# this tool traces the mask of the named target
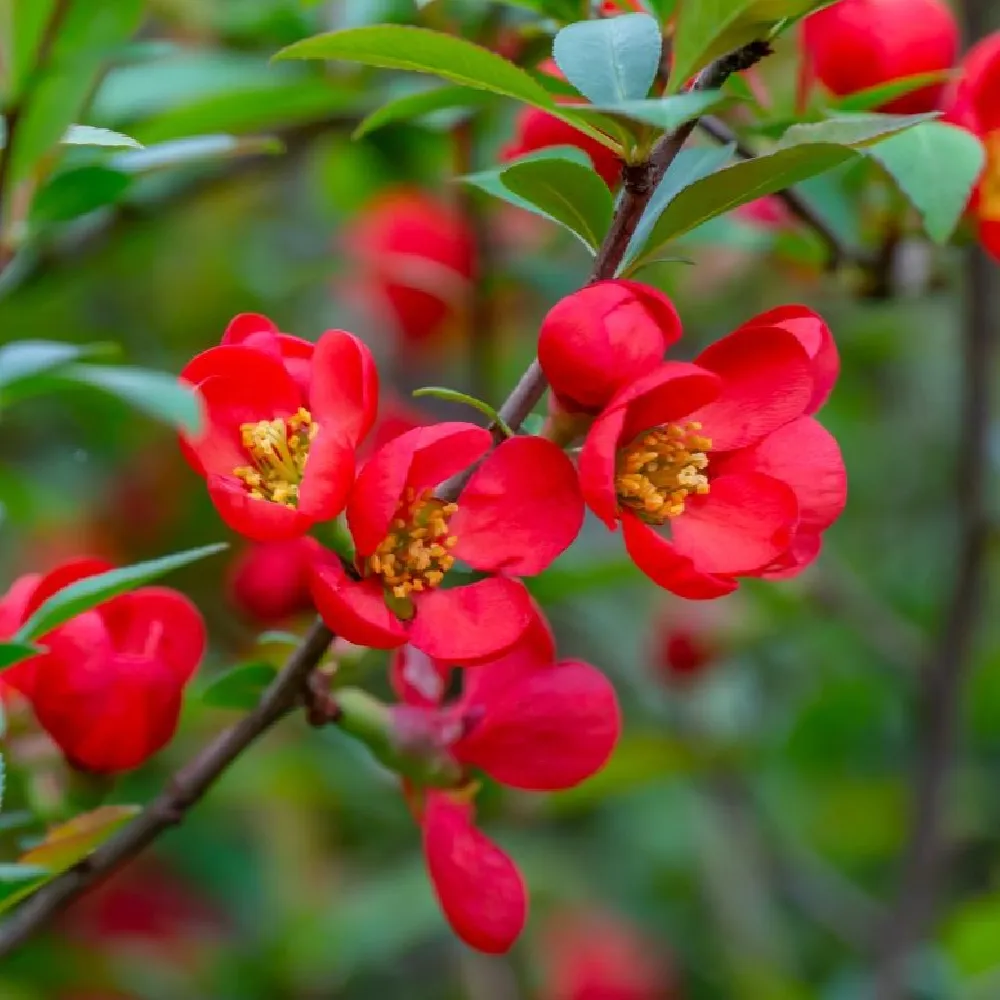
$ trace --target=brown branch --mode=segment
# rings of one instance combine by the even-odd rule
[[[847,263],[870,264],[870,260],[863,252],[845,245],[837,234],[804,198],[795,189],[790,188],[776,193],[775,197],[779,198],[791,215],[815,232],[824,244],[828,253],[827,266],[831,271]],[[705,116],[698,122],[703,131],[720,143],[734,145],[738,155],[745,159],[753,159],[756,155],[753,149],[740,139],[726,123],[712,116]]]
[[[165,788],[135,819],[83,861],[58,876],[29,897],[7,922],[0,926],[0,957],[8,955],[88,888],[140,853],[162,834],[183,819],[189,809],[199,801],[232,763],[267,730],[301,702],[308,679],[330,645],[334,635],[320,622],[316,622],[292,654],[255,709],[221,734],[173,776]]]
[[[908,960],[932,926],[947,867],[949,802],[958,747],[962,688],[971,668],[976,633],[983,609],[990,527],[987,482],[989,463],[990,380],[995,352],[997,319],[991,306],[995,267],[978,247],[968,253],[966,315],[963,326],[963,386],[956,461],[956,502],[958,518],[957,560],[941,633],[922,673],[914,772],[914,795],[909,841],[904,856],[898,893],[882,932],[877,987],[878,1000],[899,1000],[909,995],[906,984]]]

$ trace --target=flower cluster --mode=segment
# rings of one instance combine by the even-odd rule
[[[179,592],[162,587],[145,587],[112,599],[71,619],[36,640],[42,652],[4,671],[2,682],[28,700],[38,721],[75,768],[107,775],[135,768],[168,743],[177,727],[183,691],[203,656],[206,640],[205,625],[196,607]],[[0,639],[10,638],[46,599],[72,583],[113,568],[97,559],[78,559],[65,563],[43,576],[21,576],[0,600]]]
[[[560,790],[575,786],[599,770],[611,755],[620,733],[620,714],[613,686],[595,666],[579,661],[555,661],[555,646],[550,629],[536,606],[529,606],[529,624],[518,643],[503,655],[462,671],[462,695],[452,703],[444,700],[452,667],[408,645],[395,654],[390,675],[401,702],[394,710],[394,729],[401,744],[432,743],[463,767],[479,770],[504,786],[533,791]],[[522,930],[527,916],[527,893],[514,862],[475,826],[474,783],[450,789],[411,790],[410,800],[422,829],[425,862],[441,907],[457,935],[471,946],[489,953],[506,952]]]
[[[539,358],[557,400],[585,410],[588,427],[579,458],[579,475],[586,504],[611,529],[621,526],[626,549],[638,567],[659,585],[686,599],[716,598],[736,589],[740,577],[782,578],[797,574],[818,556],[823,531],[840,515],[846,500],[846,476],[837,442],[812,416],[828,397],[838,374],[839,359],[831,333],[819,316],[803,306],[785,306],[757,316],[698,355],[692,363],[661,359],[662,347],[675,341],[681,329],[675,312],[663,296],[630,282],[610,281],[596,284],[563,300],[545,319],[540,337]]]

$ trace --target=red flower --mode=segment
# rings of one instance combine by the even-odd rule
[[[546,929],[544,959],[546,987],[543,993],[544,1000],[667,1000],[678,995],[674,975],[664,960],[662,947],[657,947],[622,918],[610,913],[580,911],[557,914]]]
[[[713,598],[735,590],[740,576],[791,576],[803,569],[819,552],[821,534],[844,509],[846,478],[838,446],[832,436],[809,416],[827,397],[837,373],[836,348],[822,320],[802,307],[789,306],[761,315],[701,353],[694,364],[671,362],[620,391],[595,421],[579,456],[581,482],[586,503],[612,529],[621,522],[626,548],[638,567],[659,585],[689,599]],[[663,538],[655,529],[669,523],[672,539]]]
[[[741,206],[735,210],[734,215],[747,224],[765,230],[777,230],[787,227],[791,222],[791,216],[784,204],[777,196],[769,195],[755,200]]]
[[[949,96],[947,119],[978,136],[986,148],[986,162],[968,209],[978,224],[978,236],[984,247],[995,259],[1000,260],[1000,31],[982,40],[967,53],[962,64],[962,77]]]
[[[537,356],[551,388],[563,409],[597,412],[608,403],[618,389],[656,367],[662,359],[665,350],[681,336],[681,321],[669,298],[654,288],[634,281],[608,280],[587,286],[560,300],[549,312],[541,325]]]
[[[615,190],[620,179],[622,162],[616,152],[570,124],[538,108],[526,107],[520,110],[515,120],[515,137],[503,147],[500,158],[504,161],[513,160],[538,150],[558,146],[574,146],[589,156],[595,169],[610,189]]]
[[[222,519],[233,529],[256,541],[279,541],[301,536],[315,523],[332,519],[342,510],[354,478],[354,450],[374,423],[378,390],[377,373],[368,348],[350,332],[326,331],[315,345],[276,332],[265,318],[247,315],[235,318],[221,344],[198,355],[183,369],[180,377],[196,387],[205,405],[207,426],[199,438],[184,438],[185,452],[194,468],[206,478],[211,497]]]
[[[492,440],[487,430],[465,423],[445,423],[405,432],[380,449],[362,468],[347,505],[347,520],[356,547],[358,579],[350,577],[338,560],[327,560],[314,567],[312,589],[317,608],[329,627],[349,642],[377,648],[394,648],[409,642],[433,656],[454,662],[480,660],[513,646],[530,620],[530,603],[523,585],[510,577],[537,574],[572,543],[583,521],[583,505],[572,463],[556,445],[537,437],[515,437],[501,444],[483,461],[453,504],[435,498],[434,488],[488,453]],[[457,558],[479,571],[499,575],[447,589],[440,586]]]
[[[704,637],[692,629],[679,626],[662,627],[660,638],[659,665],[662,671],[668,678],[686,680],[701,674],[714,658],[714,649],[706,642]]]
[[[322,546],[313,538],[305,536],[300,538],[279,542],[260,543],[249,546],[235,561],[228,579],[229,599],[249,618],[262,624],[276,624],[313,607],[309,586],[310,567],[322,551]]]
[[[555,653],[551,632],[537,607],[531,606],[531,622],[518,644],[505,655],[463,671],[464,691],[454,704],[442,705],[451,667],[409,646],[395,655],[392,667],[392,682],[404,704],[394,709],[394,728],[399,739],[418,739],[434,733],[440,746],[464,765],[481,769],[502,784],[524,789],[549,790],[570,788],[598,771],[608,760],[620,733],[620,713],[613,687],[594,666],[574,661],[553,662]],[[458,936],[470,946],[486,952],[506,952],[523,928],[527,907],[526,889],[515,865],[500,849],[474,827],[469,788],[452,792],[428,791],[420,817],[428,871],[444,913]]]
[[[4,680],[30,700],[37,719],[73,766],[94,772],[115,773],[137,767],[169,741],[177,726],[183,689],[201,661],[207,639],[201,614],[185,596],[167,588],[147,587],[117,597],[64,623],[36,641],[46,651],[5,671]],[[65,564],[38,580],[21,606],[21,624],[50,596],[73,582],[112,568],[99,560],[83,559]]]
[[[475,238],[466,221],[455,209],[417,189],[402,188],[384,193],[364,209],[348,231],[344,247],[358,264],[360,287],[354,290],[370,309],[373,304],[380,309],[408,342],[419,345],[434,337],[461,309],[477,269]]]
[[[841,0],[809,16],[804,22],[802,35],[805,55],[815,76],[835,95],[843,96],[913,75],[947,70],[953,66],[959,48],[959,30],[953,13],[943,0]],[[931,111],[937,107],[945,85],[935,84],[917,90],[885,103],[877,110],[903,114]]]

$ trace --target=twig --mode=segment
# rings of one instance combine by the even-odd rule
[[[826,246],[828,253],[827,267],[833,271],[845,263],[870,264],[870,260],[860,251],[846,246],[828,224],[802,196],[792,188],[775,193],[791,214],[815,232]],[[703,131],[722,144],[734,144],[739,157],[752,160],[756,154],[726,123],[712,116],[705,116],[698,122]]]
[[[87,858],[49,882],[28,899],[0,929],[0,958],[10,953],[89,887],[137,855],[167,830],[181,821],[189,809],[199,801],[225,771],[249,746],[301,701],[306,682],[332,642],[333,634],[320,622],[316,622],[292,654],[255,709],[222,733],[171,779],[164,790],[129,824]]]
[[[898,893],[882,934],[877,995],[881,1000],[899,1000],[906,995],[906,963],[932,924],[948,860],[948,808],[959,734],[961,690],[970,669],[976,631],[983,610],[988,540],[990,531],[987,486],[989,458],[990,383],[995,347],[996,320],[991,307],[995,267],[978,248],[969,251],[966,316],[963,326],[963,386],[956,461],[958,531],[957,562],[940,637],[922,673],[914,774],[914,796],[909,843],[905,851]]]

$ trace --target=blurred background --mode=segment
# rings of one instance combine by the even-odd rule
[[[959,371],[962,253],[904,246],[886,296],[851,272],[824,275],[819,245],[771,203],[703,227],[677,246],[678,257],[641,274],[675,298],[686,332],[677,356],[686,358],[760,311],[785,302],[805,302],[828,319],[844,359],[840,384],[820,417],[841,443],[850,476],[850,502],[815,567],[794,582],[745,582],[736,596],[702,606],[670,599],[634,570],[616,538],[591,521],[570,553],[530,584],[557,631],[560,653],[588,659],[614,678],[628,723],[610,766],[579,789],[545,796],[486,789],[483,824],[523,867],[533,898],[528,931],[506,959],[478,957],[455,941],[435,905],[419,852],[419,836],[393,778],[341,733],[290,720],[240,760],[182,826],[0,967],[2,1000],[426,1000],[844,999],[865,996],[875,924],[892,893],[906,836],[917,674],[939,624],[953,559]],[[88,171],[48,194],[30,222],[37,238],[3,275],[0,338],[118,343],[123,361],[171,373],[218,339],[234,314],[254,310],[306,339],[334,326],[360,334],[380,361],[384,436],[427,419],[480,419],[458,404],[410,396],[421,385],[451,385],[498,405],[532,356],[540,320],[552,303],[585,281],[590,259],[568,233],[452,179],[494,166],[515,135],[517,109],[501,101],[385,127],[353,142],[352,128],[386,98],[421,88],[420,80],[338,64],[269,64],[276,49],[324,29],[419,16],[409,0],[147,0],[139,30],[100,73],[84,120],[153,143],[221,132],[235,138],[225,151],[183,149],[175,161],[136,171],[114,192],[90,153],[71,154],[59,172]],[[112,801],[145,802],[170,772],[237,715],[200,697],[210,678],[240,662],[282,662],[289,638],[261,631],[301,632],[311,618],[302,600],[279,606],[255,593],[242,542],[226,531],[168,431],[113,399],[81,387],[33,397],[5,410],[0,436],[0,585],[78,554],[104,555],[122,564],[226,538],[231,552],[171,577],[207,615],[213,644],[171,747],[116,787]],[[1000,628],[989,613],[977,639],[976,668],[963,700],[960,776],[949,816],[957,880],[932,944],[920,957],[922,997],[1000,997]],[[16,711],[8,722],[10,784],[0,819],[0,854],[7,859],[42,829],[33,815],[62,780],[58,758]],[[461,32],[532,64],[548,53],[532,13],[471,0],[436,1],[419,12],[424,23]],[[884,198],[855,167],[806,185],[850,241],[873,241]],[[758,74],[777,104],[792,102],[797,52],[791,37]],[[406,284],[378,262],[420,248],[438,265]],[[372,670],[374,688],[387,696],[383,670]]]

